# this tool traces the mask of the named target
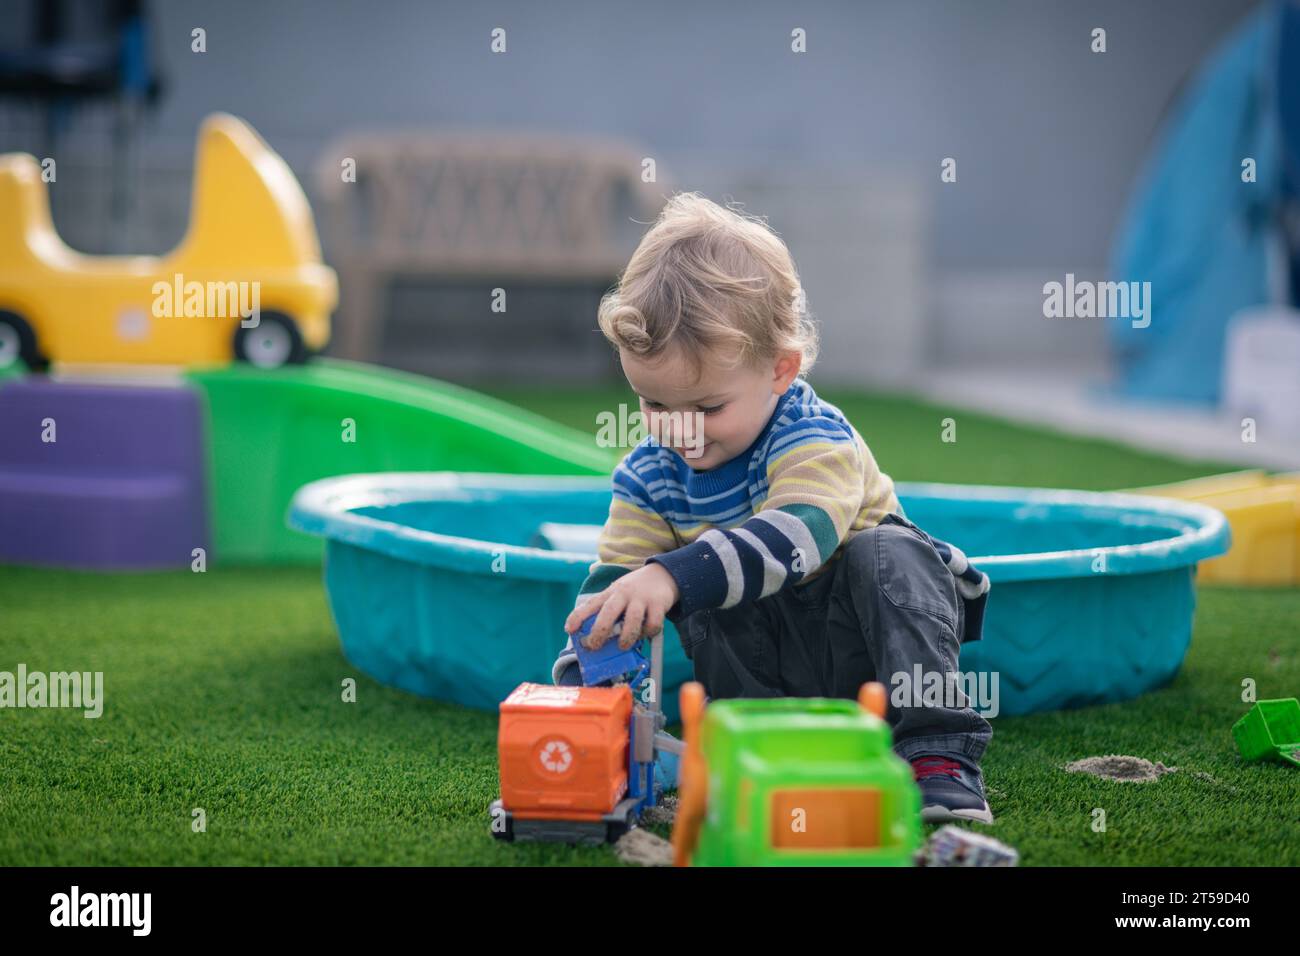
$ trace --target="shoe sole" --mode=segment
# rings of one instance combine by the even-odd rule
[[[923,823],[933,823],[959,821],[969,821],[989,824],[993,823],[993,816],[990,810],[986,807],[982,809],[962,809],[954,810],[938,805],[928,805],[921,810],[921,818]]]

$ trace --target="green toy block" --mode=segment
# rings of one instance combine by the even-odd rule
[[[1242,757],[1247,761],[1272,760],[1300,767],[1300,699],[1288,698],[1257,701],[1249,712],[1234,724],[1232,732]]]
[[[850,700],[774,698],[711,701],[704,713],[700,741],[708,767],[708,809],[691,863],[698,866],[827,866],[911,866],[921,841],[920,796],[910,765],[893,752],[889,724]]]

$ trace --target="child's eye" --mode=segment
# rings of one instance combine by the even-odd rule
[[[703,406],[698,407],[700,411],[707,415],[716,414],[725,408],[725,403],[709,407]]]
[[[656,409],[661,409],[665,407],[661,403],[643,400],[645,405],[649,408]]]

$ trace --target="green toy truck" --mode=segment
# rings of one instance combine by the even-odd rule
[[[891,731],[885,720],[885,691],[881,683],[865,684],[858,703],[849,700],[784,698],[720,700],[705,706],[703,686],[692,682],[682,687],[681,702],[686,745],[681,766],[679,803],[673,838],[676,865],[721,866],[784,865],[911,866],[921,841],[920,795],[910,766],[893,752]]]

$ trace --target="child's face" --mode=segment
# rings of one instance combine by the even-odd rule
[[[640,407],[651,435],[681,456],[694,470],[705,471],[723,464],[745,451],[761,433],[781,397],[799,373],[801,358],[798,352],[786,353],[755,366],[728,367],[715,361],[713,356],[704,356],[698,371],[678,347],[671,347],[649,362],[620,350],[620,360],[627,379],[640,398]]]

